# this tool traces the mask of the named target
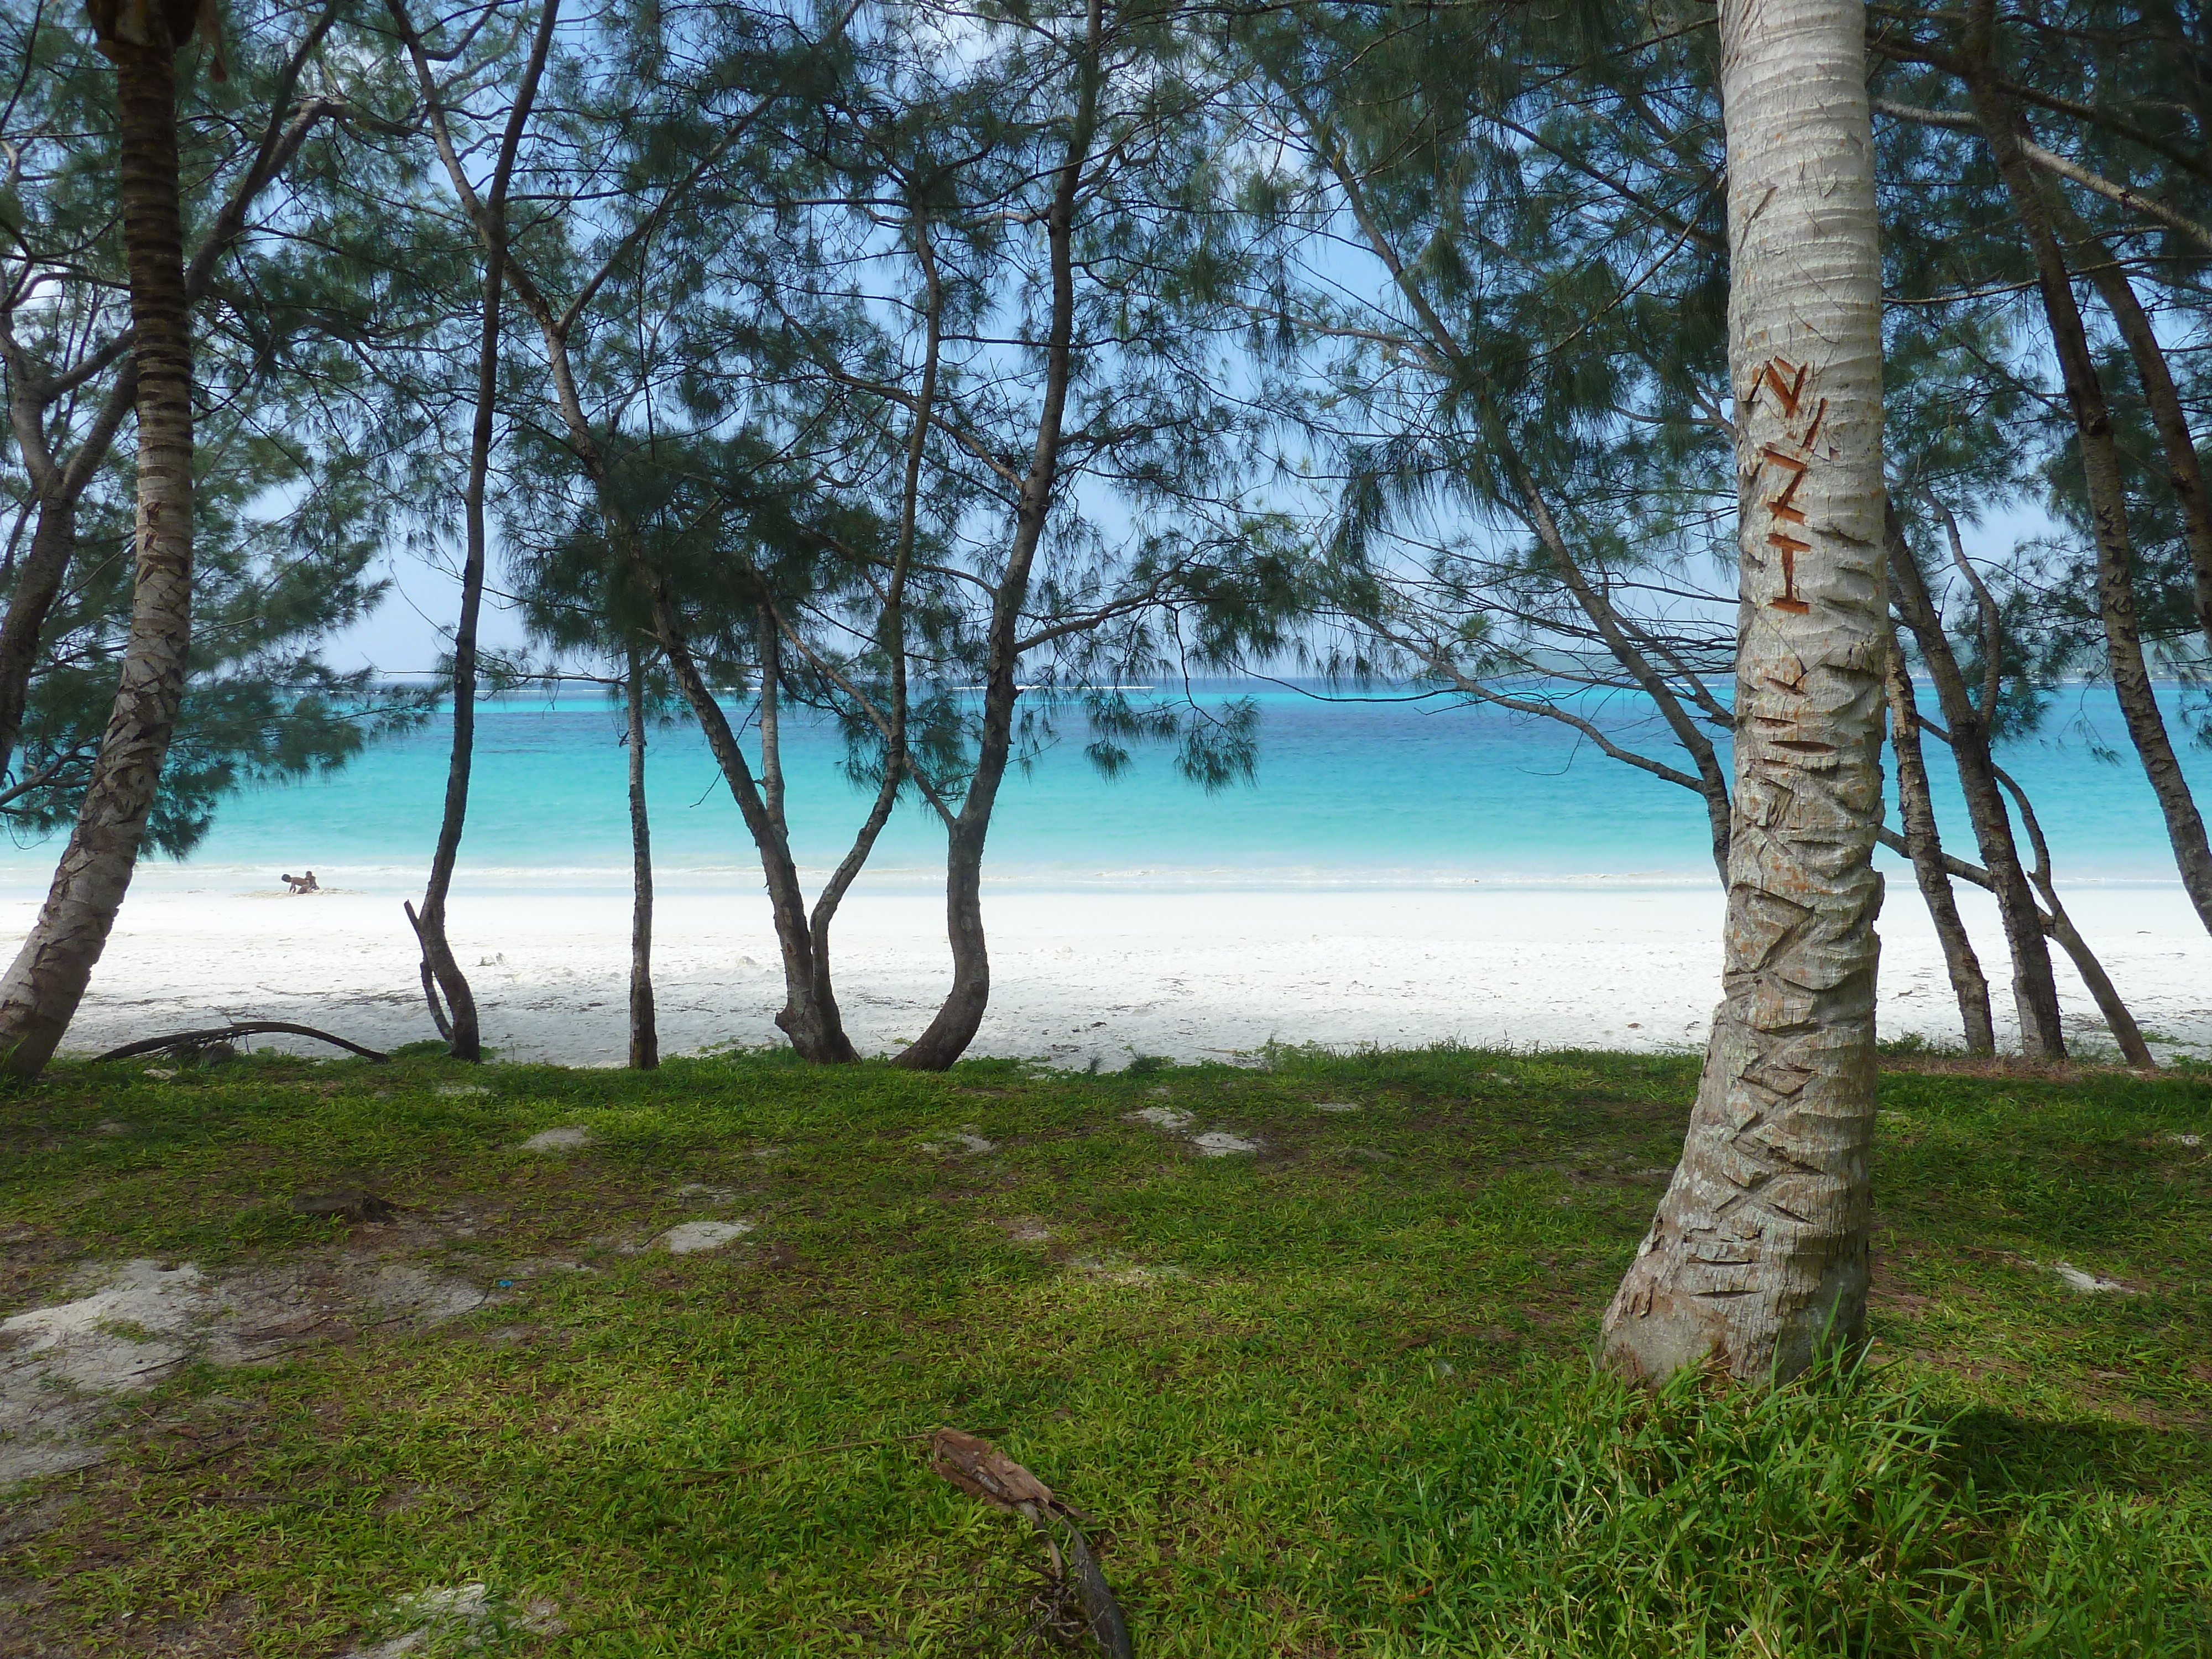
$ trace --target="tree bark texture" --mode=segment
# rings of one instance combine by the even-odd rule
[[[2021,147],[2019,111],[1997,83],[1994,0],[1972,0],[1966,9],[1966,40],[1961,60],[1976,115],[2035,262],[2038,288],[2075,426],[2098,562],[2097,593],[2110,673],[2129,733],[2162,811],[2182,882],[2203,924],[2212,932],[2212,844],[2173,748],[2157,702],[2141,641],[2134,574],[2135,556],[2127,517],[2124,480],[2109,408],[2048,204]]]
[[[1869,1165],[1875,1107],[1875,1002],[1881,884],[1870,856],[1881,816],[1881,750],[1889,637],[1882,545],[1881,276],[1863,14],[1859,0],[1723,0],[1720,17],[1731,258],[1729,350],[1735,405],[1741,586],[1733,795],[1723,988],[1680,1164],[1605,1319],[1604,1350],[1611,1364],[1647,1380],[1711,1364],[1745,1381],[1795,1375],[1828,1344],[1854,1341],[1863,1330],[1869,1271]]]
[[[634,644],[629,653],[626,692],[629,799],[633,852],[634,897],[630,975],[629,1064],[632,1069],[655,1070],[659,1060],[651,968],[653,905],[653,878],[646,784],[647,728],[643,664],[640,651]]]
[[[1893,506],[1885,514],[1885,540],[1898,613],[1914,636],[1937,693],[1972,827],[1997,902],[2013,964],[2012,987],[2024,1055],[2037,1059],[2063,1059],[2065,1044],[2052,967],[2040,911],[2021,861],[1996,772],[1984,716],[1975,704],[1923,574]]]
[[[1916,878],[1943,950],[1948,974],[1959,1005],[1967,1052],[1978,1055],[1994,1055],[1996,1044],[1988,984],[1960,916],[1948,873],[1945,869],[1921,739],[1917,699],[1902,651],[1893,653],[1888,672],[1892,749],[1896,760],[1900,817]]]
[[[41,911],[0,987],[0,1064],[16,1077],[33,1077],[51,1056],[75,1014],[130,883],[182,697],[191,638],[193,514],[192,369],[181,232],[176,131],[174,46],[162,33],[166,13],[149,8],[150,41],[103,39],[101,47],[115,62],[120,118],[118,179],[133,324],[138,446],[132,615],[117,696],[79,817]]]

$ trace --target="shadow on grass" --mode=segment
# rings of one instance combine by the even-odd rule
[[[2201,1485],[2212,1472],[2212,1443],[2198,1431],[2094,1419],[2057,1420],[2024,1417],[1983,1406],[1968,1408],[1950,1422],[1946,1477],[1994,1497],[2075,1493],[2154,1497]]]

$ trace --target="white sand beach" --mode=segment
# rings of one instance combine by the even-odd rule
[[[1425,890],[1003,890],[988,896],[994,996],[974,1052],[1115,1068],[1139,1053],[1189,1060],[1248,1054],[1271,1042],[1401,1047],[1454,1040],[1478,1045],[1661,1048],[1701,1044],[1718,994],[1718,889],[1595,882],[1578,885],[1483,884]],[[146,871],[132,891],[67,1046],[81,1052],[229,1018],[294,1019],[380,1048],[433,1036],[398,891],[331,891],[296,898],[185,868]],[[613,1066],[624,1056],[629,902],[623,896],[548,892],[456,897],[451,932],[482,1006],[485,1040],[507,1060]],[[683,891],[662,896],[655,972],[664,1052],[775,1042],[781,982],[764,899]],[[2081,885],[2069,904],[2142,1024],[2170,1051],[2212,1055],[2212,946],[2177,887]],[[863,890],[850,899],[834,934],[837,979],[848,1029],[865,1052],[887,1051],[918,1034],[948,975],[938,898]],[[1884,921],[1883,1032],[1955,1043],[1959,1024],[1936,941],[1910,881],[1893,878]],[[2001,1037],[2012,1027],[2002,935],[1983,894],[1960,894],[1996,994]],[[2092,1042],[2103,1037],[2090,998],[2063,964],[2060,986],[2073,1030]],[[12,943],[33,917],[36,893],[12,887],[0,907]]]

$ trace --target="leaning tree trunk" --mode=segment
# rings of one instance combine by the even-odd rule
[[[1900,649],[1892,653],[1887,676],[1893,752],[1897,764],[1900,819],[1916,878],[1944,951],[1948,974],[1959,1005],[1967,1052],[1976,1055],[1993,1055],[1996,1050],[1988,984],[1958,910],[1950,878],[1945,867],[1920,734],[1921,725],[1911,678]]]
[[[1020,658],[1018,631],[1034,563],[1054,502],[1065,411],[1074,360],[1075,265],[1073,239],[1076,204],[1097,121],[1102,0],[1090,0],[1075,118],[1045,223],[1052,292],[1042,397],[1030,464],[1022,483],[1007,565],[997,586],[988,638],[983,717],[976,763],[960,810],[947,825],[947,932],[953,969],[951,988],[929,1025],[892,1063],[913,1070],[945,1070],[957,1060],[980,1028],[989,999],[990,971],[980,894],[985,842],[1012,748]]]
[[[133,611],[116,700],[76,827],[40,914],[0,987],[0,1064],[18,1078],[34,1076],[51,1056],[76,1011],[128,887],[176,720],[188,669],[192,568],[193,472],[192,377],[180,220],[175,105],[174,41],[165,33],[169,14],[157,7],[131,16],[152,39],[135,42],[103,32],[100,48],[115,61],[120,117],[119,190],[134,330],[138,440]]]
[[[653,882],[645,767],[647,730],[643,664],[639,648],[630,646],[626,684],[629,800],[633,847],[634,896],[629,1004],[629,1064],[632,1069],[655,1070],[659,1060],[651,968],[653,900]]]
[[[1881,882],[1871,863],[1881,802],[1880,751],[1889,638],[1882,554],[1881,276],[1861,0],[1723,0],[1720,16],[1731,257],[1729,349],[1736,400],[1741,603],[1724,987],[1680,1164],[1604,1321],[1607,1358],[1626,1373],[1651,1380],[1712,1362],[1746,1381],[1796,1374],[1827,1345],[1855,1340],[1863,1328],[1869,1271],[1869,1168],[1875,1109],[1875,1004]]]
[[[1962,66],[1981,129],[2034,259],[2037,282],[2076,432],[2098,562],[2097,596],[2113,686],[2130,738],[2161,810],[2182,883],[2203,926],[2212,931],[2212,842],[2181,769],[2157,702],[2142,642],[2135,582],[2135,553],[2127,516],[2124,479],[2111,414],[2062,248],[2039,181],[2021,145],[2018,111],[2000,85],[1996,63],[1995,0],[1970,0]]]

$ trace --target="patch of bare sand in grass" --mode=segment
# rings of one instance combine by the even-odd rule
[[[152,1389],[190,1360],[237,1366],[270,1363],[306,1345],[355,1337],[368,1329],[442,1323],[495,1299],[475,1285],[404,1260],[352,1252],[246,1266],[216,1278],[191,1262],[167,1264],[148,1257],[94,1267],[78,1275],[75,1297],[0,1320],[0,1486],[98,1463],[107,1454],[94,1430],[103,1412],[119,1397]]]

